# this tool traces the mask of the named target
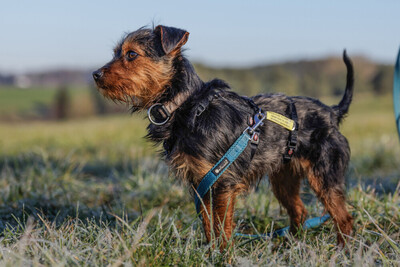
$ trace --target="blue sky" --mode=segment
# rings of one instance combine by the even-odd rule
[[[190,59],[217,66],[247,66],[265,63],[321,57],[329,55],[339,55],[345,47],[350,55],[364,55],[375,60],[386,63],[394,62],[400,43],[400,1],[391,0],[383,1],[356,0],[352,1],[315,1],[234,1],[172,1],[87,1],[79,0],[62,1],[37,0],[33,1],[2,1],[0,12],[0,72],[13,72],[36,71],[65,67],[91,68],[100,66],[110,59],[113,46],[121,37],[124,32],[132,31],[144,25],[161,24],[183,28],[190,32],[186,53]]]

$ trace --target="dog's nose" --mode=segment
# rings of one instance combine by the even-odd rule
[[[100,69],[95,71],[92,73],[92,75],[94,79],[95,80],[97,81],[99,79],[103,76],[103,71]]]

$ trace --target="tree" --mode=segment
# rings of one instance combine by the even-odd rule
[[[65,86],[61,86],[58,90],[55,96],[55,118],[58,120],[63,120],[67,119],[68,115],[68,110],[70,106],[70,98],[68,90],[69,89]]]
[[[393,76],[393,68],[390,66],[380,66],[371,80],[372,88],[374,93],[378,95],[381,95],[390,92],[392,88]]]

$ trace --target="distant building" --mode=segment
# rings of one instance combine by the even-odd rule
[[[24,75],[19,75],[15,77],[15,85],[20,88],[27,88],[31,86],[32,84],[31,80],[28,76]]]
[[[0,85],[14,85],[15,81],[15,77],[12,75],[6,75],[0,74]]]

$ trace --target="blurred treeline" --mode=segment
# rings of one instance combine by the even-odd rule
[[[232,88],[241,94],[250,95],[261,93],[281,92],[290,95],[305,95],[313,97],[342,95],[344,90],[346,79],[346,68],[341,58],[332,58],[334,57],[321,60],[292,62],[261,66],[244,69],[231,69],[225,68],[215,69],[207,67],[203,65],[196,65],[196,68],[202,78],[210,79],[214,77],[218,77],[229,82]],[[376,64],[362,57],[356,57],[352,59],[355,71],[356,88],[357,92],[371,92],[375,94],[383,94],[391,92],[393,77],[393,66],[389,65]]]
[[[117,105],[111,101],[104,99],[97,91],[90,77],[90,71],[66,71],[59,71],[24,75],[23,80],[25,89],[18,88],[22,78],[7,77],[9,82],[14,80],[15,84],[2,85],[0,80],[0,120],[15,121],[15,120],[48,119],[64,120],[70,118],[74,118],[109,114],[114,113],[126,112],[128,108],[126,105]],[[220,78],[229,83],[233,90],[241,94],[250,96],[261,93],[281,92],[290,95],[305,95],[313,97],[332,96],[339,96],[343,94],[346,80],[346,68],[341,58],[332,57],[319,60],[290,62],[245,68],[213,68],[200,64],[194,64],[200,77],[205,81],[215,78]],[[393,66],[374,63],[362,57],[352,57],[355,71],[355,92],[367,92],[378,95],[382,95],[391,92],[393,75]]]

